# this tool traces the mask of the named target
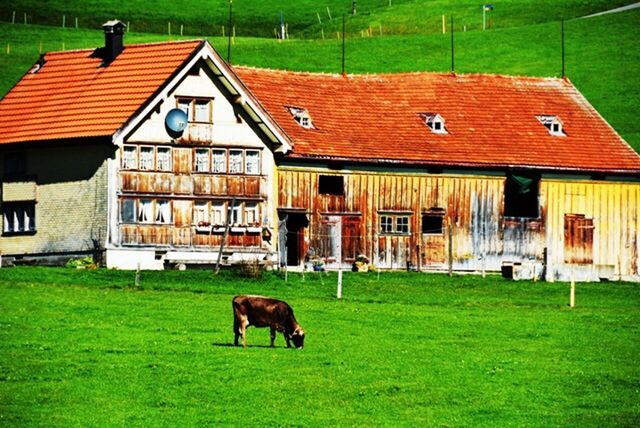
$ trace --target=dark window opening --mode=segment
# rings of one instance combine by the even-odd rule
[[[5,177],[16,178],[25,176],[27,172],[26,163],[26,153],[24,152],[5,153],[4,160],[4,173]]]
[[[537,218],[539,215],[539,207],[538,198],[539,182],[540,178],[536,176],[514,175],[508,176],[505,182],[504,207],[504,215],[507,217],[516,217]]]
[[[35,201],[27,201],[23,202],[3,202],[3,233],[8,234],[33,233],[36,231],[35,215]]]
[[[124,223],[131,223],[135,222],[136,216],[136,208],[134,199],[122,199],[121,202],[121,221]]]
[[[340,196],[344,195],[344,176],[334,176],[320,175],[319,178],[319,193],[327,195],[336,195]]]
[[[422,234],[443,234],[443,226],[444,210],[440,209],[432,209],[427,212],[422,214]]]

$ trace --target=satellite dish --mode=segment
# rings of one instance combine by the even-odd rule
[[[188,124],[188,117],[186,113],[182,110],[178,108],[170,109],[165,118],[165,127],[170,136],[176,138],[182,135]]]

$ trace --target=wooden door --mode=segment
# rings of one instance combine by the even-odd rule
[[[570,264],[593,264],[593,229],[594,231],[593,219],[587,218],[582,214],[565,214],[564,219],[564,262]]]

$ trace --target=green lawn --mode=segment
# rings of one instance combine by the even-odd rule
[[[153,32],[167,34],[170,22],[172,34],[179,34],[181,24],[185,34],[221,35],[223,25],[228,25],[229,0],[183,0],[178,3],[168,0],[158,0],[152,3],[146,0],[130,0],[125,2],[110,0],[14,0],[0,4],[0,21],[23,23],[25,13],[28,23],[61,27],[64,19],[66,27],[75,27],[76,17],[80,28],[97,28],[107,20],[117,18],[129,23],[135,31]],[[250,36],[273,37],[282,11],[291,35],[298,37],[320,38],[321,28],[329,35],[339,29],[342,15],[351,13],[352,2],[348,0],[300,0],[294,1],[256,0],[234,0],[233,5],[233,19],[237,35]],[[355,31],[372,26],[376,32],[381,24],[385,34],[409,34],[441,32],[441,14],[454,14],[471,29],[482,28],[482,3],[474,0],[357,0],[357,14],[353,19]],[[526,25],[577,17],[630,3],[630,0],[498,0],[491,2],[496,8],[487,15],[492,27],[497,28]]]
[[[216,278],[208,271],[142,272],[140,288],[133,288],[133,272],[101,270],[90,271],[56,268],[13,268],[0,270],[0,426],[201,426],[205,425],[290,426],[341,425],[442,426],[637,426],[640,422],[640,290],[637,284],[619,283],[577,284],[577,308],[567,308],[568,286],[563,283],[509,282],[496,277],[426,275],[402,273],[345,274],[343,301],[334,299],[336,276],[290,275],[287,283],[274,273],[253,281],[225,273]],[[247,349],[233,347],[231,297],[239,293],[258,293],[284,298],[294,307],[298,320],[308,333],[304,350],[286,349],[280,336],[275,349],[268,348],[268,330],[249,328]]]

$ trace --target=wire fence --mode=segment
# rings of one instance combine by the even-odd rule
[[[229,23],[225,20],[210,21],[202,17],[171,20],[127,19],[122,21],[127,25],[127,32],[137,31],[142,33],[163,34],[170,36],[225,37],[241,35],[247,37],[260,37],[282,39],[296,38],[301,39],[342,39],[342,32],[339,22],[343,16],[347,17],[346,37],[371,37],[387,35],[450,33],[448,21],[450,14],[443,14],[426,21],[421,21],[419,25],[409,27],[392,22],[386,23],[382,19],[375,17],[374,11],[381,8],[364,9],[353,6],[350,10],[340,9],[332,10],[328,5],[324,8],[302,14],[296,14],[294,19],[287,19],[279,14],[274,14],[273,27],[264,21],[256,23],[234,22]],[[52,12],[46,9],[38,9],[22,10],[0,7],[0,21],[17,25],[39,25],[71,29],[99,29],[105,21],[113,19],[112,15],[93,14],[92,16],[82,16]],[[457,31],[477,30],[484,28],[479,18],[467,23],[463,21],[457,25]],[[381,0],[381,7],[393,7],[392,0]],[[492,22],[490,18],[484,25],[485,29],[491,27]]]

